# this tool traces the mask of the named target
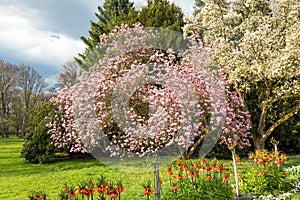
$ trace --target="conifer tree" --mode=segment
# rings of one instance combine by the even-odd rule
[[[148,0],[148,2],[147,6],[143,7],[139,14],[138,19],[145,27],[158,27],[171,29],[173,30],[182,32],[182,28],[184,24],[183,18],[183,14],[181,8],[167,0]]]
[[[87,46],[84,52],[80,54],[75,60],[80,66],[82,70],[87,70],[95,63],[98,57],[92,54],[96,53],[93,51],[100,40],[99,36],[105,33],[107,34],[111,32],[115,26],[123,24],[132,24],[136,21],[137,13],[134,9],[133,3],[128,0],[105,0],[102,6],[98,6],[98,11],[99,12],[95,13],[98,22],[90,21],[91,27],[89,31],[89,37],[81,36],[81,39]]]

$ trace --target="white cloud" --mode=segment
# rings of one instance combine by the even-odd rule
[[[49,84],[53,83],[56,75],[60,72],[61,67],[64,63],[84,50],[85,46],[79,38],[82,34],[86,36],[90,25],[88,20],[95,20],[94,12],[97,12],[97,6],[103,4],[103,0],[66,0],[62,1],[56,0],[46,0],[42,1],[38,0],[0,0],[0,59],[14,64],[18,64],[22,63],[31,65],[46,79]],[[193,1],[178,0],[174,0],[177,5],[181,6],[186,14],[192,7]],[[133,0],[136,4],[145,5],[148,0]]]
[[[46,65],[61,66],[65,62],[79,52],[83,51],[84,45],[80,39],[76,40],[63,34],[41,29],[37,26],[39,24],[34,21],[39,18],[38,11],[34,11],[29,9],[25,12],[20,12],[20,9],[13,6],[2,7],[0,9],[0,28],[0,52],[10,53],[17,57],[22,58],[28,61],[33,61]]]

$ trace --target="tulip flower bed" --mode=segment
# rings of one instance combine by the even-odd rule
[[[113,182],[109,182],[105,176],[101,175],[96,182],[94,182],[90,179],[79,184],[77,189],[73,186],[65,186],[60,193],[60,200],[72,200],[85,199],[92,200],[96,199],[100,200],[111,199],[121,199],[121,195],[124,191],[125,189],[121,181],[120,181],[115,184]]]
[[[178,159],[178,161],[173,163],[166,169],[161,170],[162,178],[160,182],[160,195],[162,200],[181,200],[204,199],[219,199],[221,200],[236,199],[233,188],[233,180],[231,180],[231,169],[228,162],[225,164],[215,159],[211,160],[202,159],[190,160]],[[238,198],[243,199],[248,193],[248,199],[254,199],[254,195],[258,199],[289,199],[294,195],[300,192],[300,168],[293,167],[286,171],[282,166],[287,159],[287,156],[278,152],[257,151],[254,155],[252,152],[248,158],[253,159],[254,163],[246,167],[241,163],[239,165],[239,171],[244,174],[239,174],[240,183],[243,194]],[[95,183],[91,180],[80,183],[76,186],[64,186],[60,194],[60,200],[93,200],[120,199],[125,189],[121,181],[114,182],[110,182],[102,174]],[[157,187],[149,180],[136,189],[145,196],[139,198],[149,200],[154,198],[154,195],[157,195]],[[30,195],[30,199],[38,200],[46,199],[46,196],[42,196],[37,192],[38,195],[33,199]],[[240,163],[240,158],[237,156],[237,162]],[[292,178],[287,177],[288,172]]]
[[[287,158],[287,156],[278,152],[257,151],[254,155],[252,152],[249,156],[250,159],[253,159],[253,162],[245,174],[242,184],[243,189],[249,192],[253,192],[256,194],[260,195],[272,192],[274,194],[279,193],[286,189],[288,184],[287,179],[288,175],[286,171],[283,167],[283,165]]]
[[[224,165],[220,163],[216,160],[208,161],[203,159],[199,161],[194,162],[184,161],[183,159],[179,159],[177,165],[170,167],[167,171],[169,181],[169,187],[164,194],[165,199],[175,200],[176,199],[183,199],[181,200],[190,199],[223,199],[225,200],[230,199],[234,199],[234,194],[232,189],[229,185],[230,175],[230,171],[224,167]]]

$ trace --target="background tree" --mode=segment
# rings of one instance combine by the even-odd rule
[[[19,66],[18,75],[18,86],[20,89],[20,93],[21,91],[20,97],[22,101],[23,108],[22,118],[21,135],[25,137],[25,130],[27,126],[28,120],[28,114],[34,106],[38,99],[38,95],[47,87],[47,85],[41,75],[33,68],[31,66],[23,64]]]
[[[253,141],[256,149],[263,149],[267,138],[271,135],[276,128],[296,114],[300,109],[300,74],[299,67],[300,63],[299,59],[300,55],[299,45],[300,39],[300,1],[286,0],[275,1],[263,0],[237,0],[228,2],[224,0],[216,1],[204,0],[205,6],[187,27],[195,27],[204,32],[203,39],[206,43],[215,44],[219,45],[216,61],[220,67],[226,66],[228,78],[234,82],[241,91],[241,95],[245,100],[251,113],[254,124],[253,128]],[[293,103],[286,106],[280,102],[293,98]],[[282,106],[280,109],[275,112],[275,107],[280,104]]]
[[[182,28],[184,24],[183,18],[183,14],[181,8],[175,5],[175,3],[170,3],[170,1],[166,0],[148,0],[147,2],[147,6],[142,7],[141,11],[139,13],[138,17],[138,21],[142,23],[145,27],[158,27],[171,29],[177,31],[182,32]]]
[[[17,70],[18,70],[17,66],[7,63],[6,63],[2,60],[0,60],[0,109],[1,113],[0,118],[0,129],[3,137],[8,137],[8,133],[10,126],[14,124],[10,118],[11,110],[11,103],[14,92],[16,88],[17,78]]]
[[[27,65],[23,65],[17,66],[0,60],[0,112],[1,110],[0,119],[0,130],[3,137],[7,137],[9,132],[15,132],[17,136],[20,132],[24,137],[28,119],[28,114],[35,105],[35,104],[41,97],[42,91],[46,88],[46,84],[41,76],[32,67]]]
[[[69,88],[77,83],[78,80],[77,79],[80,73],[80,70],[78,64],[74,61],[76,60],[70,60],[65,63],[62,68],[62,72],[58,75],[57,82],[55,85],[55,89],[56,88],[59,90],[64,88],[65,87]]]
[[[49,130],[46,126],[47,122],[49,121],[45,118],[52,114],[54,109],[52,102],[45,102],[39,101],[36,106],[29,114],[29,121],[28,125],[26,129],[26,141],[23,146],[21,153],[21,157],[23,157],[31,163],[47,163],[53,161],[55,154],[56,150],[50,138]]]
[[[133,3],[128,0],[105,0],[102,7],[98,5],[98,13],[95,14],[97,18],[98,22],[90,21],[91,27],[89,31],[89,36],[87,37],[81,36],[81,39],[87,46],[84,52],[80,54],[79,53],[79,57],[75,58],[76,61],[80,66],[83,70],[88,70],[97,60],[95,56],[93,51],[97,44],[99,44],[100,40],[99,36],[105,33],[108,34],[113,30],[115,26],[123,24],[128,24],[130,25],[136,22],[137,13],[134,9]]]

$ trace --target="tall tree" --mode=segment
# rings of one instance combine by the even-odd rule
[[[34,105],[38,99],[38,95],[47,87],[47,85],[41,75],[33,68],[31,66],[23,64],[19,66],[18,72],[18,85],[19,87],[21,92],[20,97],[21,97],[24,110],[23,111],[23,118],[22,120],[21,133],[23,137],[25,134],[25,129],[27,126],[28,118],[28,114],[34,106]]]
[[[270,136],[277,127],[299,112],[300,108],[300,72],[299,68],[300,62],[299,58],[300,54],[299,46],[300,40],[300,0],[236,0],[232,1],[220,0],[216,1],[208,0],[203,0],[205,6],[187,27],[197,27],[200,32],[204,32],[203,39],[205,43],[218,44],[219,48],[217,54],[216,63],[220,66],[227,66],[228,78],[234,82],[241,91],[241,95],[245,98],[250,110],[254,124],[253,137],[255,149],[264,149],[266,139]],[[274,108],[283,101],[293,99],[293,104],[281,108],[280,113],[276,114]]]
[[[138,19],[145,27],[159,27],[171,29],[177,31],[182,32],[182,28],[184,24],[183,18],[183,14],[181,8],[177,6],[174,2],[171,3],[170,1],[166,0],[148,0],[148,2],[147,6],[143,7],[142,8],[139,14]]]
[[[3,137],[8,137],[8,131],[12,121],[11,122],[10,115],[10,109],[12,97],[14,92],[17,81],[17,78],[16,73],[18,69],[17,66],[7,63],[6,63],[2,60],[0,60],[0,112],[1,110],[0,119],[0,128]]]
[[[67,61],[63,66],[62,72],[60,73],[58,77],[57,82],[55,85],[55,88],[59,89],[59,90],[64,88],[65,87],[69,88],[77,83],[77,79],[80,73],[80,70],[78,64],[73,60],[69,60],[71,61]]]
[[[89,31],[89,36],[87,37],[81,36],[81,39],[87,46],[84,52],[78,55],[80,56],[74,59],[80,66],[83,70],[88,70],[92,65],[96,63],[97,60],[94,55],[95,52],[93,51],[97,44],[99,44],[100,40],[99,36],[105,33],[108,34],[113,30],[115,26],[123,24],[128,24],[130,25],[136,22],[137,13],[134,9],[133,3],[128,0],[105,0],[102,6],[98,6],[98,13],[95,14],[97,18],[98,22],[90,21],[91,27]]]

